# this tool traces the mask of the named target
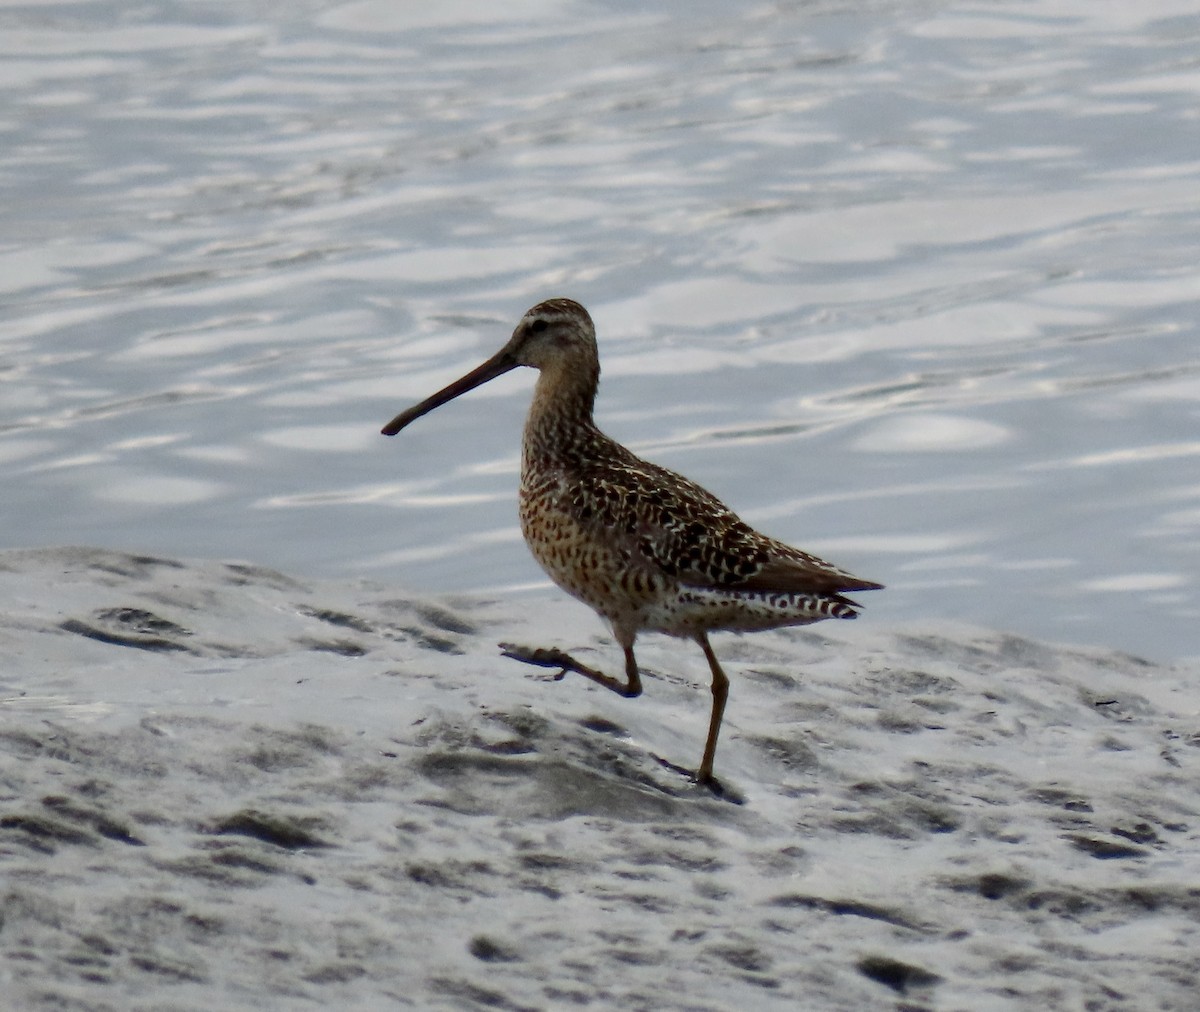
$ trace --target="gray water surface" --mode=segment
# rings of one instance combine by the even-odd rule
[[[528,305],[555,294],[581,299],[597,319],[604,372],[597,417],[608,433],[709,487],[761,528],[889,586],[865,600],[874,623],[945,617],[1168,659],[1200,652],[1200,144],[1200,16],[1193,3],[1094,4],[1076,0],[778,4],[454,3],[428,8],[372,1],[263,7],[197,3],[41,4],[0,13],[0,490],[4,547],[85,544],[197,557],[242,558],[310,575],[364,575],[419,591],[526,591],[546,584],[521,542],[514,515],[519,436],[533,376],[514,373],[386,441],[377,430],[392,414],[492,354]]]

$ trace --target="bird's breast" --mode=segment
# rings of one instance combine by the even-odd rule
[[[603,523],[596,508],[566,474],[547,470],[524,474],[519,497],[519,513],[522,533],[536,561],[558,586],[589,605],[611,621],[626,621],[639,624],[637,616],[644,610],[660,601],[672,582],[646,565],[622,530]]]

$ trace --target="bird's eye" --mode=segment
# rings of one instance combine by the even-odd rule
[[[531,332],[538,333],[544,331],[548,325],[546,319],[538,318],[531,323],[530,328]]]

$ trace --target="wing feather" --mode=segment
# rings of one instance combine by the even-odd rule
[[[783,593],[812,593],[834,595],[847,591],[879,589],[882,585],[863,580],[823,560],[758,533],[707,490],[677,473],[643,460],[606,437],[606,454],[590,456],[591,462],[564,484],[573,490],[571,508],[575,516],[604,527],[603,538],[622,547],[633,564],[644,565],[692,587]]]

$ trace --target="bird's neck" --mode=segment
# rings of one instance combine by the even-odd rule
[[[537,462],[555,461],[569,456],[597,433],[593,418],[593,408],[599,377],[599,363],[575,363],[565,364],[556,363],[541,369],[524,430],[524,465],[526,469]]]

